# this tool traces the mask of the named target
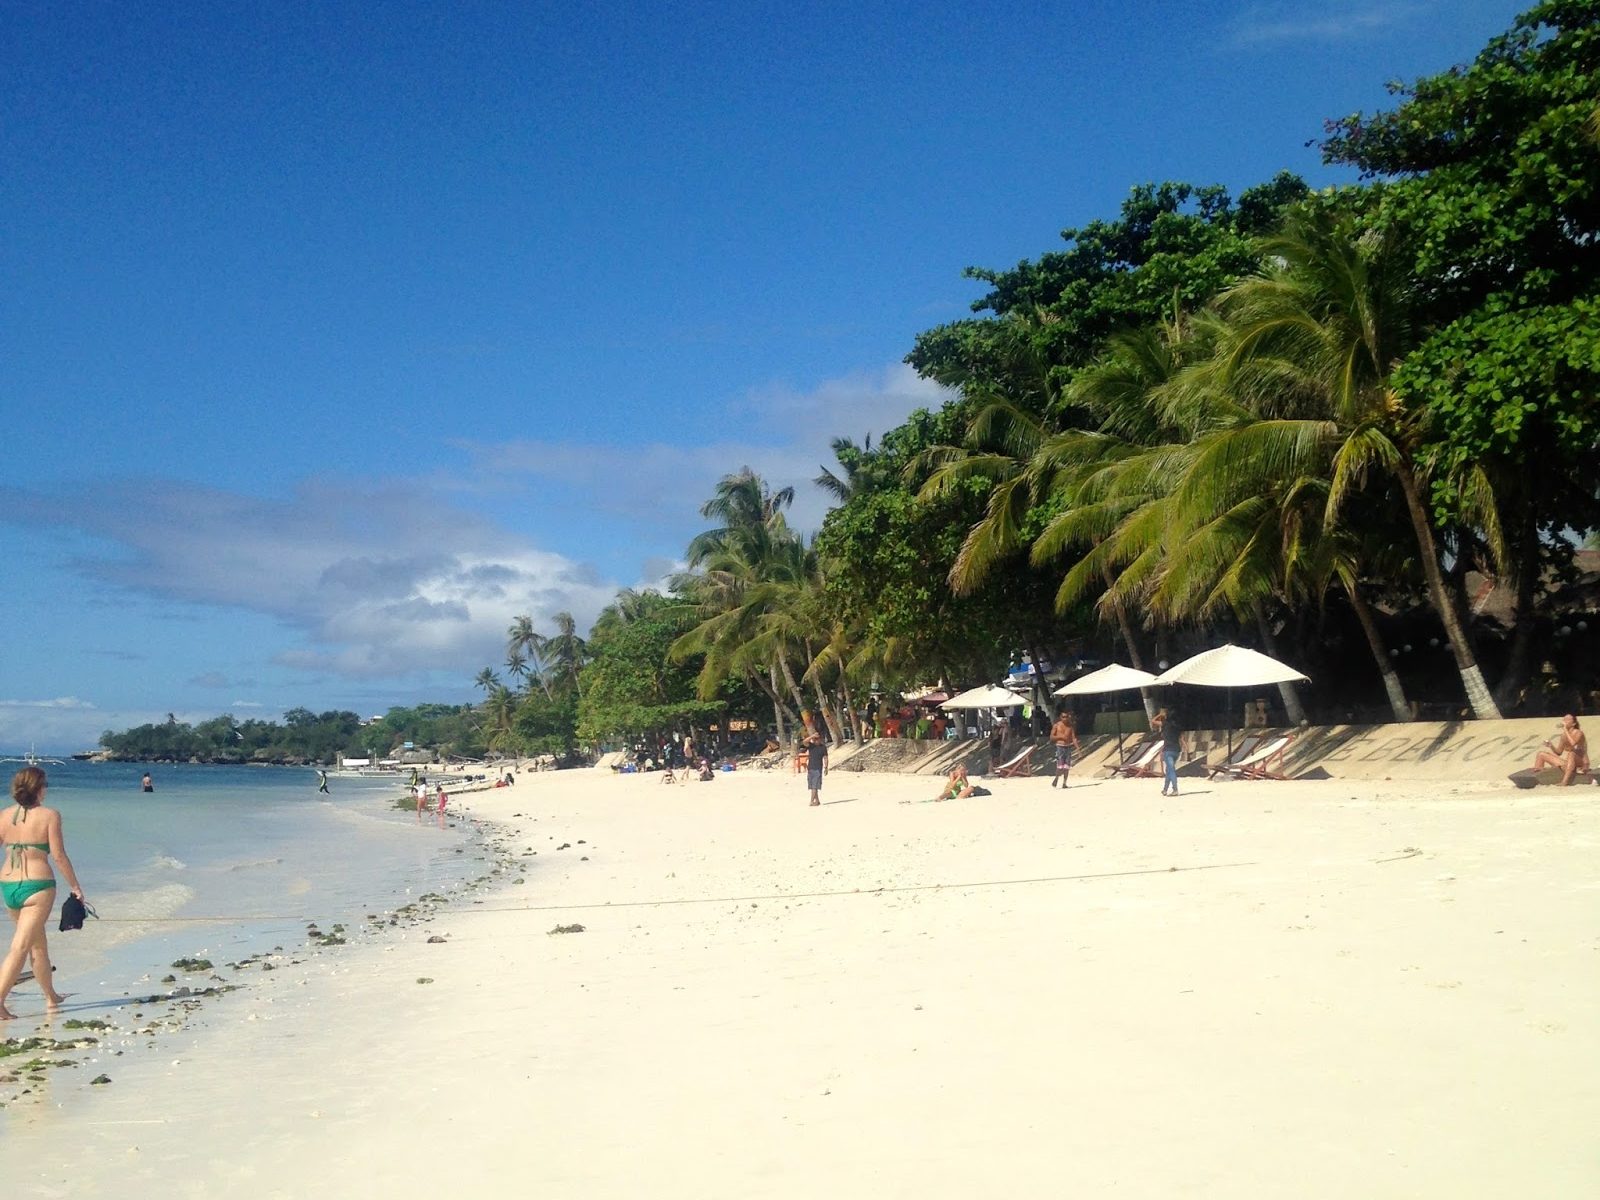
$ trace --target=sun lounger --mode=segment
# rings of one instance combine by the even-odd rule
[[[1030,745],[1005,763],[992,767],[990,774],[999,777],[1026,777],[1034,774],[1034,767],[1030,760],[1035,748]]]
[[[1163,742],[1159,739],[1153,739],[1135,746],[1129,758],[1121,764],[1112,766],[1111,777],[1118,776],[1148,778],[1154,777],[1163,773],[1160,758]]]
[[[1267,735],[1251,735],[1244,738],[1225,762],[1210,769],[1210,778],[1215,779],[1220,775],[1228,772],[1250,758]]]
[[[1266,739],[1245,759],[1235,764],[1226,764],[1223,769],[1229,777],[1237,779],[1273,779],[1282,780],[1287,778],[1281,771],[1283,759],[1286,751],[1295,738],[1293,733],[1283,733]]]

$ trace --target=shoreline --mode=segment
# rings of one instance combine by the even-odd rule
[[[135,942],[115,941],[112,961],[132,963],[131,948],[144,948],[137,974],[109,986],[90,982],[117,972],[100,963],[89,974],[64,977],[70,1001],[54,1016],[39,1008],[32,982],[21,983],[16,994],[24,1009],[15,1020],[0,1023],[0,1131],[6,1128],[8,1117],[39,1101],[39,1092],[72,1087],[116,1067],[116,1060],[144,1038],[155,1051],[182,1033],[224,1015],[214,1002],[247,989],[271,971],[293,971],[316,957],[380,941],[396,927],[407,928],[433,920],[440,909],[466,901],[498,880],[506,864],[484,822],[457,812],[450,820],[463,837],[455,852],[481,860],[483,875],[461,877],[414,895],[410,885],[391,898],[340,919],[276,916],[197,917],[183,913],[164,918],[121,918],[125,924],[171,924],[192,929],[192,936],[176,932],[148,935]],[[389,808],[386,790],[374,789],[368,801],[375,815]],[[63,944],[53,939],[81,937],[54,931],[54,912],[51,935],[59,972]]]
[[[54,1165],[28,1180],[49,1195],[137,1180],[175,1195],[293,1195],[314,1184],[342,1194],[421,1196],[447,1186],[528,1187],[555,1196],[1059,1195],[1065,1178],[1086,1194],[1130,1196],[1578,1195],[1595,1182],[1591,1129],[1600,1098],[1587,1070],[1598,1045],[1593,808],[1586,791],[1521,793],[1485,784],[1221,783],[1170,801],[1153,795],[1160,781],[1000,781],[992,798],[932,804],[927,776],[830,774],[821,810],[807,810],[799,780],[766,772],[668,788],[647,777],[563,772],[461,801],[500,841],[508,870],[500,886],[387,938],[314,957],[228,999],[182,1054],[151,1056],[120,1083],[42,1106],[12,1132]],[[191,1141],[202,1128],[214,1149],[198,1158]]]

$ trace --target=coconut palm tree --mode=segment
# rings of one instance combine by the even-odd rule
[[[1425,497],[1428,482],[1422,448],[1427,413],[1408,409],[1390,386],[1391,373],[1414,342],[1408,262],[1385,231],[1356,232],[1348,224],[1324,213],[1297,213],[1263,247],[1269,266],[1231,288],[1217,302],[1226,332],[1210,370],[1210,383],[1234,396],[1255,418],[1215,432],[1195,459],[1182,502],[1215,512],[1239,496],[1310,479],[1327,481],[1325,520],[1330,529],[1339,526],[1351,497],[1392,488],[1415,542],[1430,601],[1443,626],[1473,712],[1481,719],[1500,715],[1483,677],[1442,566],[1440,539]],[[1463,494],[1475,503],[1471,513],[1486,544],[1498,550],[1502,540],[1489,486],[1481,474],[1464,481]]]
[[[690,568],[697,567],[717,553],[730,553],[749,562],[759,562],[774,545],[794,537],[783,517],[783,511],[793,503],[795,492],[791,486],[772,492],[762,479],[747,466],[717,482],[715,494],[700,509],[702,517],[722,522],[719,526],[703,532],[690,541],[686,556]]]
[[[842,472],[838,474],[823,466],[813,483],[842,505],[856,495],[866,481],[871,471],[872,460],[872,438],[870,432],[859,447],[850,437],[836,437],[831,440],[831,448]]]
[[[501,749],[509,747],[515,739],[514,725],[517,708],[517,698],[510,689],[500,686],[489,693],[484,705],[486,721],[486,745],[492,749]]]
[[[509,676],[514,680],[525,684],[530,675],[530,668],[528,659],[517,647],[513,646],[509,650],[504,664]]]
[[[508,629],[507,668],[514,678],[521,680],[526,691],[537,687],[549,698],[551,694],[550,675],[544,656],[547,639],[535,629],[530,617],[524,615],[516,618]]]
[[[577,691],[579,673],[586,659],[587,645],[584,639],[577,634],[575,618],[569,612],[558,612],[551,618],[557,632],[541,641],[541,656],[548,668],[548,672],[561,687]]]
[[[620,588],[611,604],[601,610],[591,630],[590,642],[605,632],[610,632],[631,623],[644,613],[649,602],[648,597],[660,595],[649,588],[642,592],[629,588]]]
[[[486,694],[490,694],[495,687],[499,686],[500,682],[492,667],[484,667],[474,679],[474,686],[481,688]]]
[[[695,537],[686,556],[694,569],[674,579],[674,590],[683,596],[691,628],[672,645],[673,657],[705,656],[698,684],[702,696],[710,697],[730,674],[752,679],[773,700],[776,720],[782,728],[785,692],[799,713],[808,709],[799,681],[811,668],[815,643],[807,644],[807,633],[816,633],[803,618],[800,600],[816,577],[816,557],[789,527],[781,514],[793,499],[793,489],[770,490],[762,479],[746,468],[719,481],[716,494],[702,509],[702,515],[723,523]],[[826,720],[836,726],[818,685],[814,683]]]

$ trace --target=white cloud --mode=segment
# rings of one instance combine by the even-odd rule
[[[425,485],[413,482],[363,485],[312,479],[285,498],[260,498],[169,481],[89,484],[64,497],[13,491],[0,492],[0,506],[22,523],[74,528],[114,547],[110,554],[82,558],[73,565],[84,575],[163,600],[252,611],[277,619],[300,634],[301,644],[277,656],[285,664],[350,676],[381,678],[434,668],[462,672],[502,657],[505,629],[516,615],[529,614],[538,625],[556,611],[572,611],[582,625],[613,597],[615,588],[579,562],[541,549],[473,514],[452,506]],[[191,681],[207,688],[240,685],[218,671]]]
[[[808,391],[777,385],[752,390],[729,408],[730,425],[761,435],[685,446],[660,442],[637,445],[578,444],[520,440],[494,445],[466,444],[483,468],[504,473],[531,475],[589,489],[600,478],[606,486],[593,489],[595,505],[642,523],[690,523],[720,477],[747,465],[776,489],[792,485],[797,493],[790,520],[801,529],[816,529],[829,505],[829,497],[812,483],[823,467],[838,469],[830,444],[835,436],[849,436],[859,444],[869,434],[876,438],[919,408],[938,409],[951,395],[945,388],[922,378],[903,363],[877,370],[857,372],[823,382]]]
[[[1332,3],[1322,0],[1318,3],[1281,3],[1252,5],[1237,16],[1231,26],[1233,42],[1238,45],[1254,45],[1295,41],[1341,41],[1375,34],[1405,24],[1429,6],[1413,2],[1374,3],[1369,0],[1353,3]]]
[[[95,709],[95,704],[73,697],[62,697],[54,699],[26,700],[0,699],[0,708],[13,709],[65,709],[72,710]]]
[[[79,701],[66,706],[49,703],[42,707],[36,702],[24,702],[24,707],[15,707],[19,702],[0,702],[0,753],[16,753],[35,746],[40,754],[66,754],[95,748],[103,731],[166,721],[168,710],[102,709],[86,702]],[[215,713],[177,712],[177,719],[190,724],[211,718]]]

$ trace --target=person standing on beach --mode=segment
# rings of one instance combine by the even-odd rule
[[[1162,739],[1162,757],[1164,776],[1162,795],[1178,795],[1177,764],[1185,746],[1185,732],[1179,719],[1165,708],[1157,713],[1154,722]]]
[[[819,731],[812,729],[805,740],[805,749],[807,773],[807,785],[810,792],[810,806],[820,806],[819,792],[822,786],[823,778],[828,769],[828,751],[825,739]]]
[[[54,989],[45,928],[54,906],[57,883],[49,867],[52,859],[68,883],[72,895],[82,901],[84,894],[64,847],[60,813],[42,805],[48,787],[45,772],[30,765],[17,772],[10,783],[14,806],[9,814],[0,815],[0,896],[16,929],[8,952],[0,965],[0,1021],[14,1018],[4,1004],[30,958],[34,975],[53,1013],[66,998]]]
[[[152,776],[147,771],[143,776],[141,782],[142,791],[146,793],[153,793],[154,789]]]
[[[1065,789],[1074,754],[1079,748],[1079,742],[1072,714],[1064,707],[1051,729],[1050,737],[1055,749],[1056,773],[1052,781],[1052,788],[1059,786]]]
[[[318,768],[317,773],[319,782],[318,793],[330,794],[329,782],[327,772],[323,769]]]

